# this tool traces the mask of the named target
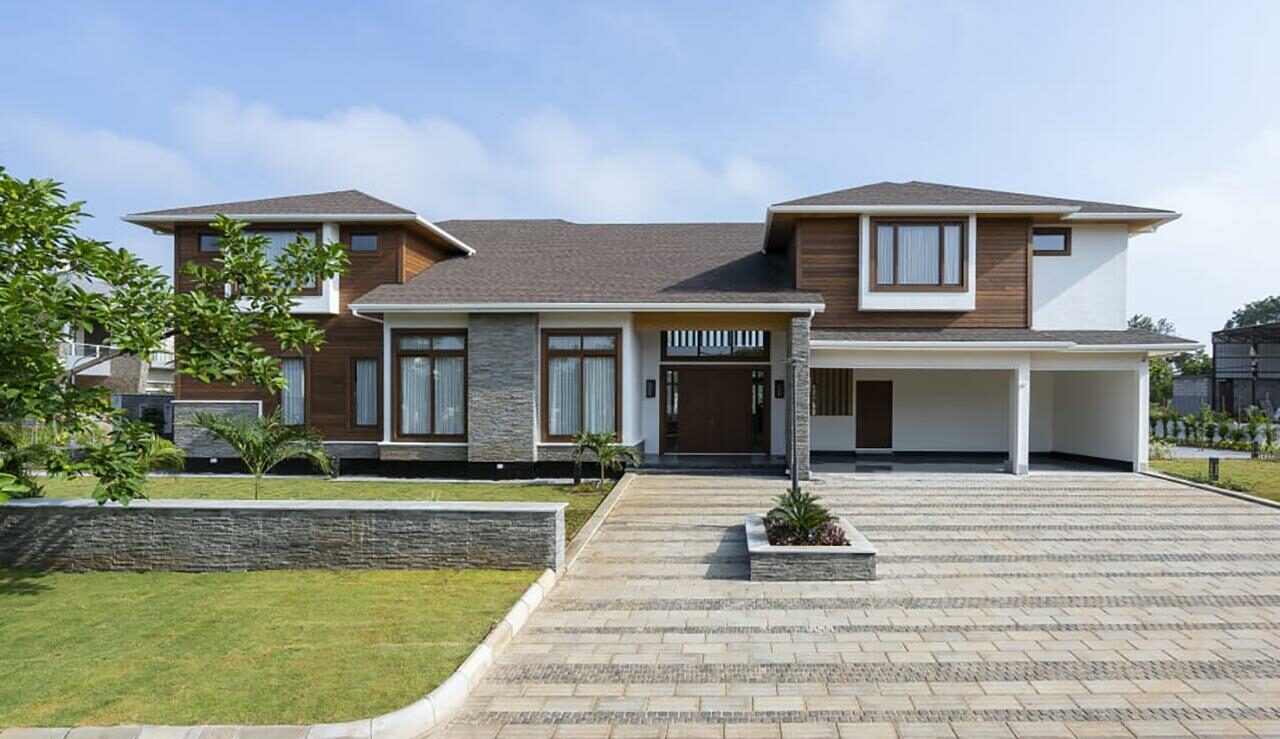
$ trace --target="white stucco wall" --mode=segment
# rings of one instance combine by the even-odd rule
[[[628,313],[557,313],[539,314],[539,329],[566,329],[615,328],[621,330],[621,340],[622,382],[620,390],[622,394],[622,441],[626,444],[636,444],[643,438],[643,409],[642,349],[639,335],[633,328],[632,315]],[[646,443],[646,454],[650,450]]]
[[[1030,453],[1053,452],[1054,372],[1031,371],[1030,441]]]
[[[1132,371],[1059,371],[1053,373],[1053,451],[1117,460],[1132,460],[1137,439],[1134,432],[1138,407],[1136,396],[1138,389],[1137,374]]]
[[[1068,256],[1037,256],[1033,258],[1033,328],[1045,330],[1078,329],[1123,330],[1127,323],[1127,227],[1122,224],[1075,225],[1072,229],[1072,253]]]

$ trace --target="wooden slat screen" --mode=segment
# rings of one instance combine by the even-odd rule
[[[816,368],[811,370],[811,416],[853,416],[853,393],[852,370],[845,368]]]

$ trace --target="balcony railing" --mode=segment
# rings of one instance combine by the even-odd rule
[[[86,361],[100,357],[116,348],[108,345],[76,342],[62,345],[66,353],[68,366],[74,367]],[[172,369],[174,365],[174,356],[172,351],[162,350],[149,354],[148,363],[153,367],[165,369]]]

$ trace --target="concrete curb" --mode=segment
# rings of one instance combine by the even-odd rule
[[[1140,473],[1154,478],[1172,482],[1233,498],[1262,505],[1271,508],[1280,509],[1280,502],[1262,498],[1245,493],[1226,489],[1154,471],[1147,470]]]
[[[463,705],[474,688],[557,582],[558,578],[554,570],[546,569],[453,674],[423,698],[403,708],[378,716],[346,722],[293,726],[240,726],[228,725],[172,726],[149,725],[135,726],[60,728],[12,728],[0,730],[0,739],[419,739],[437,734]]]
[[[594,538],[612,510],[616,506],[636,477],[636,472],[627,472],[621,477],[612,490],[600,504],[592,515],[569,544],[566,550],[564,571],[567,572],[590,541]]]

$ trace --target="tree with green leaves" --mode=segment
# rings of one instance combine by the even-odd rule
[[[1224,329],[1231,329],[1269,323],[1280,322],[1280,296],[1272,296],[1250,302],[1233,312],[1230,318],[1224,325]]]
[[[249,418],[204,412],[196,414],[193,425],[207,430],[233,448],[254,479],[254,500],[259,498],[264,475],[287,459],[300,457],[325,474],[331,474],[332,464],[325,451],[321,436],[310,427],[285,424],[281,410],[277,409],[269,415]]]
[[[589,454],[594,458],[598,465],[599,477],[596,487],[601,488],[604,483],[606,472],[623,469],[627,463],[637,467],[641,462],[639,454],[631,447],[625,446],[616,442],[616,435],[612,432],[600,432],[594,433],[583,431],[573,437],[573,454],[575,459],[581,461]]]
[[[1166,318],[1153,319],[1151,316],[1143,314],[1135,314],[1128,321],[1128,327],[1132,329],[1137,329],[1151,331],[1162,334],[1171,336],[1176,335],[1176,329],[1173,323]]]
[[[119,356],[148,357],[172,336],[178,373],[206,382],[252,383],[274,393],[285,385],[275,354],[319,348],[324,333],[309,321],[290,312],[303,286],[345,272],[346,254],[340,244],[297,242],[274,259],[267,254],[268,238],[247,232],[245,223],[219,217],[213,225],[221,235],[221,252],[215,265],[175,265],[191,280],[192,290],[177,295],[159,268],[145,264],[129,250],[78,235],[77,229],[86,214],[82,202],[70,201],[59,184],[49,180],[19,180],[0,167],[0,422],[54,428],[62,441],[42,463],[50,473],[96,476],[95,499],[125,501],[141,496],[154,434],[111,407],[109,392],[102,388],[75,386],[75,373]],[[103,329],[113,349],[72,369],[65,366],[57,347],[78,329]],[[105,290],[85,290],[84,284],[104,285]]]

